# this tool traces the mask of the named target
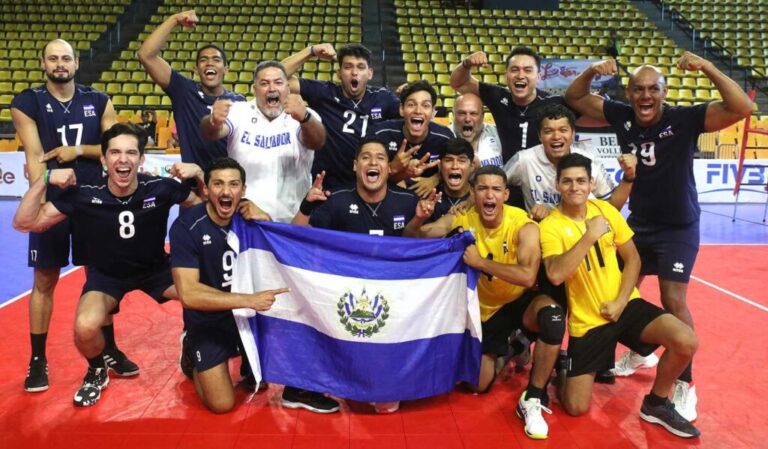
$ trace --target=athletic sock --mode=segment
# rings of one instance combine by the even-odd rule
[[[528,387],[526,389],[526,399],[529,399],[536,398],[540,400],[543,398],[544,393],[544,389],[536,387],[529,383]]]
[[[655,395],[652,391],[646,397],[649,405],[652,406],[661,406],[665,404],[667,402],[668,398]]]
[[[105,343],[105,349],[115,349],[117,348],[114,335],[114,324],[107,325],[103,325],[101,329],[104,337]]]
[[[47,333],[43,333],[39,334],[30,333],[32,354],[32,358],[37,358],[46,359],[46,347]]]
[[[101,353],[96,356],[92,358],[88,358],[87,361],[88,361],[88,365],[93,368],[103,368],[105,367],[105,363],[103,357],[103,353]]]
[[[685,382],[690,384],[692,381],[692,362],[686,366],[686,367],[684,371],[679,375],[678,379]]]

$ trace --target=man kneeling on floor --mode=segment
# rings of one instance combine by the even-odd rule
[[[635,287],[640,270],[640,258],[632,240],[633,233],[617,209],[605,201],[588,199],[594,185],[591,160],[574,152],[560,159],[557,170],[557,187],[562,201],[541,223],[542,255],[548,278],[555,286],[565,282],[568,303],[569,347],[570,366],[561,399],[567,413],[576,416],[586,413],[589,409],[595,373],[612,366],[616,342],[620,342],[643,356],[650,354],[660,345],[666,349],[660,359],[655,380],[650,393],[643,400],[639,416],[646,421],[661,425],[673,434],[685,438],[699,437],[700,431],[678,413],[668,396],[677,377],[689,363],[698,345],[697,339],[692,329],[669,313],[641,298]],[[624,263],[623,271],[619,269],[616,254],[617,250]]]

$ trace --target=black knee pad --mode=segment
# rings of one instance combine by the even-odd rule
[[[537,319],[540,330],[537,337],[543,342],[552,345],[561,345],[565,331],[565,324],[566,316],[562,309],[556,305],[549,305],[540,309],[537,314]]]

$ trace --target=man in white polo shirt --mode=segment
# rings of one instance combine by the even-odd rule
[[[201,131],[206,139],[214,140],[226,137],[228,155],[239,162],[246,170],[247,198],[255,202],[277,222],[290,222],[311,185],[310,171],[314,157],[314,150],[322,147],[326,138],[325,129],[318,115],[306,107],[301,96],[289,93],[288,80],[284,67],[278,61],[266,61],[259,64],[254,71],[254,100],[236,103],[224,99],[214,103],[211,114],[201,119]]]
[[[456,136],[470,142],[475,151],[475,158],[480,166],[494,165],[503,166],[501,142],[496,125],[484,123],[483,103],[479,96],[472,93],[466,93],[457,97],[454,104],[452,128]]]

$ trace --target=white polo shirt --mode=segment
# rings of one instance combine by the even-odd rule
[[[530,211],[534,204],[543,204],[550,209],[556,206],[560,201],[560,195],[556,188],[556,167],[547,159],[543,145],[539,145],[520,151],[513,156],[503,167],[508,179],[508,184],[522,187],[526,210]],[[596,198],[605,200],[609,197],[616,186],[595,154],[583,143],[572,143],[571,152],[583,155],[592,160],[592,175],[595,179],[595,187],[590,194]]]
[[[231,131],[227,137],[227,154],[242,165],[246,173],[246,196],[278,222],[290,222],[299,208],[301,202],[311,186],[311,169],[315,152],[299,142],[300,123],[284,112],[270,122],[257,107],[255,100],[245,102],[237,102],[232,105],[226,123]],[[321,120],[317,113],[308,109],[316,119]]]

